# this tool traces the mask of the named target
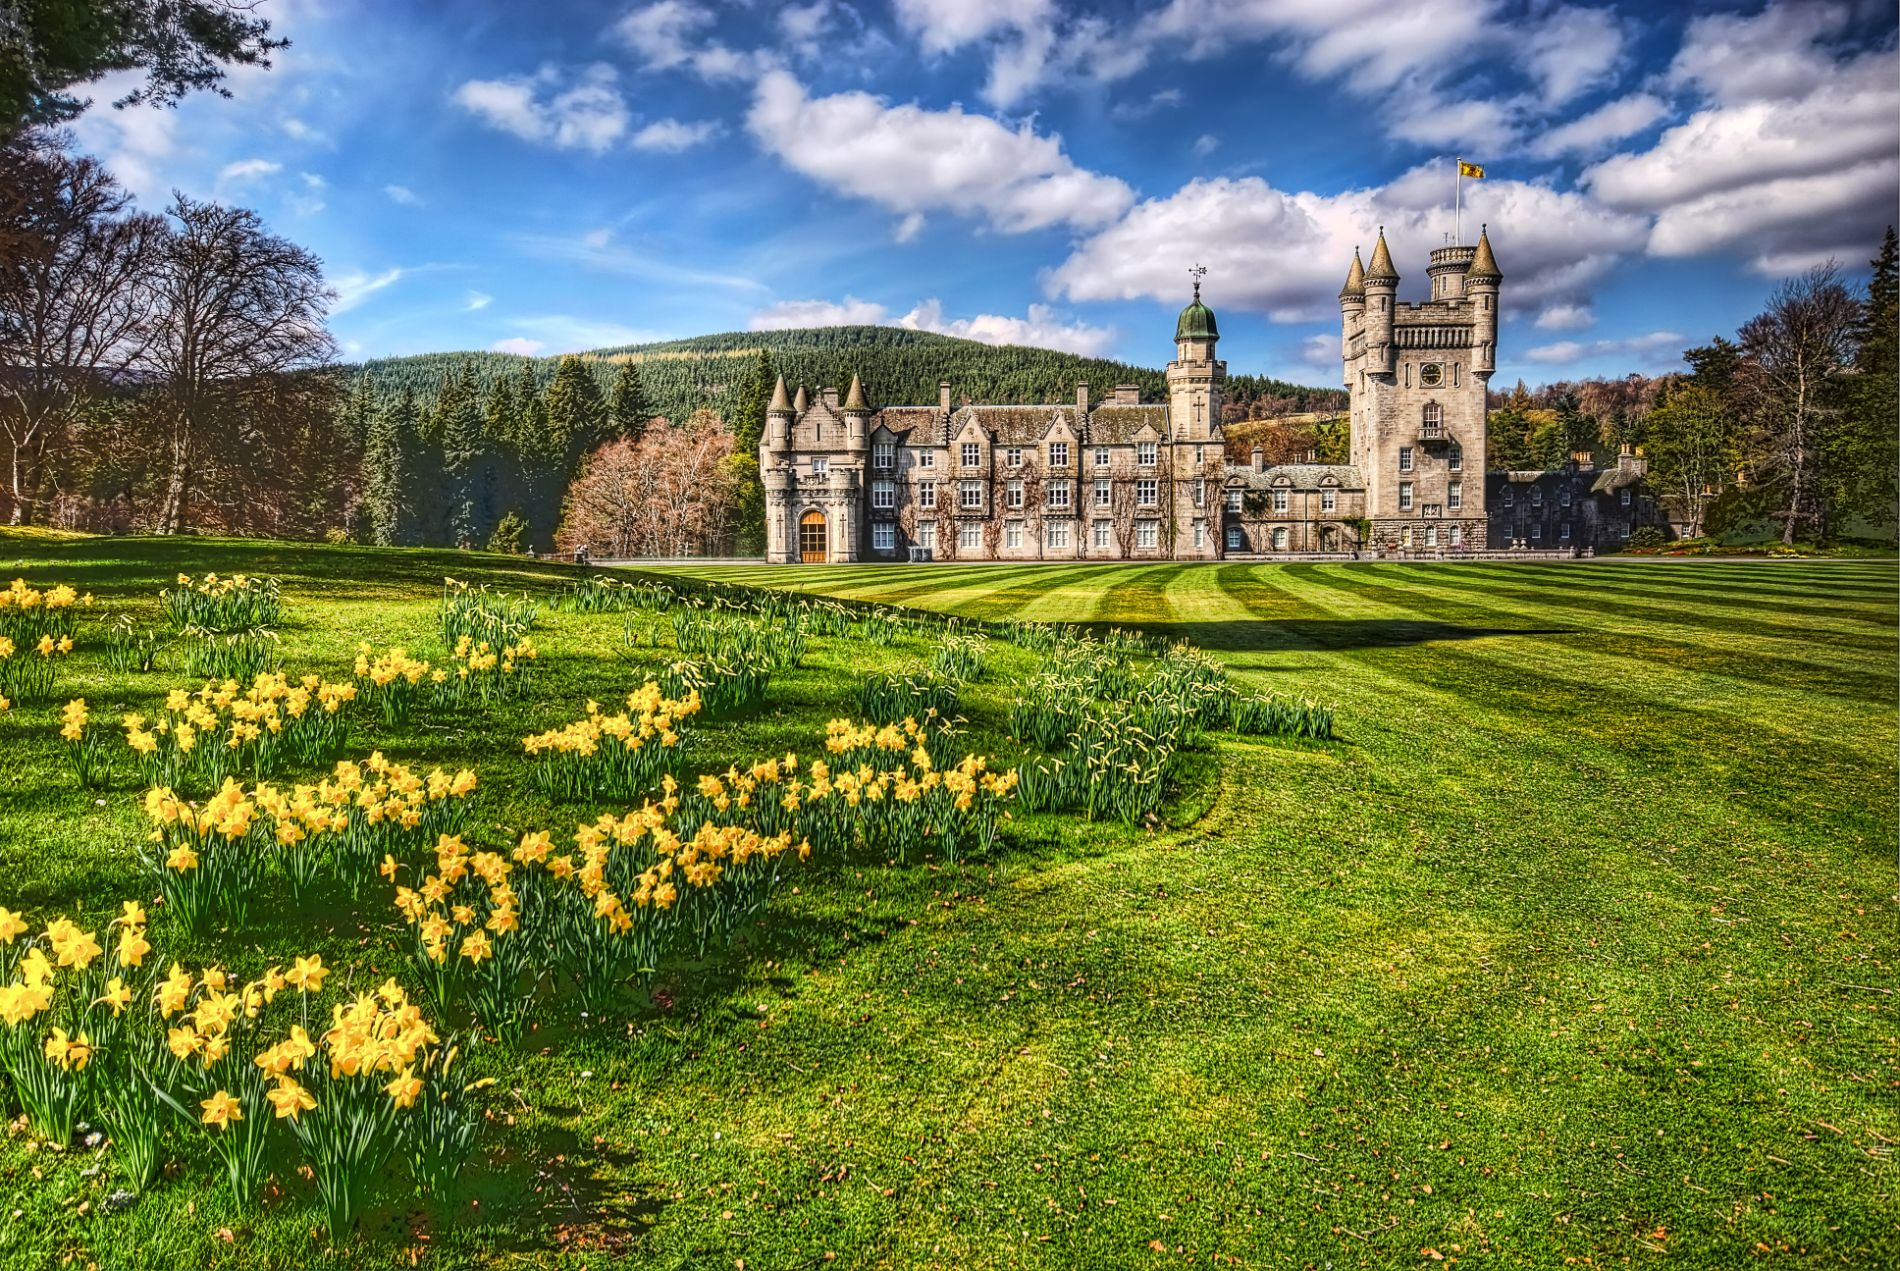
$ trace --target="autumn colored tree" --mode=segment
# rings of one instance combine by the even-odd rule
[[[589,455],[567,493],[557,544],[564,551],[584,546],[597,558],[710,555],[729,549],[737,481],[730,461],[734,448],[733,436],[713,412],[701,410],[680,427],[661,417],[651,420],[640,438],[610,441]]]

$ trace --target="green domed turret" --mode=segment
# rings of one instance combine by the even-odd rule
[[[1200,301],[1199,280],[1197,276],[1194,286],[1193,300],[1181,313],[1177,322],[1176,341],[1199,340],[1213,341],[1220,337],[1214,312]]]

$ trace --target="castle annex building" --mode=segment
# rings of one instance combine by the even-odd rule
[[[1478,551],[1487,548],[1486,385],[1495,367],[1501,276],[1486,234],[1473,246],[1445,246],[1430,254],[1431,299],[1411,305],[1396,300],[1398,278],[1382,231],[1368,266],[1355,254],[1340,300],[1345,381],[1350,397],[1350,464],[1266,465],[1257,450],[1249,462],[1229,462],[1220,422],[1226,366],[1217,356],[1218,326],[1195,281],[1194,299],[1178,318],[1166,402],[1142,402],[1134,387],[1118,386],[1098,401],[1082,383],[1073,402],[1006,406],[954,403],[946,380],[934,405],[871,407],[857,376],[840,403],[836,391],[790,396],[781,377],[770,404],[760,449],[769,561],[781,563],[908,559],[913,553],[954,560],[1211,560],[1305,553]]]

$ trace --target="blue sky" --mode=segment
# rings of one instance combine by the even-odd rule
[[[1484,163],[1489,179],[1465,185],[1465,240],[1487,221],[1506,282],[1498,383],[1670,369],[1684,346],[1735,330],[1781,278],[1833,256],[1860,274],[1900,201],[1900,71],[1892,4],[1821,0],[1653,5],[1519,0],[876,0],[580,2],[265,0],[259,8],[293,44],[270,72],[237,71],[231,101],[201,95],[173,111],[111,109],[121,83],[102,81],[76,133],[148,207],[175,189],[255,207],[275,230],[318,251],[340,296],[332,324],[348,358],[487,347],[545,353],[751,327],[878,321],[1161,364],[1193,263],[1204,263],[1230,369],[1324,384],[1338,378],[1336,293],[1353,251],[1386,226],[1408,298],[1424,293],[1426,253],[1452,230],[1453,156]]]

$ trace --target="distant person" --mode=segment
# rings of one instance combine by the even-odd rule
[[[574,560],[577,565],[584,566],[588,565],[590,561],[588,549],[585,544],[581,544],[576,547],[574,554]]]

